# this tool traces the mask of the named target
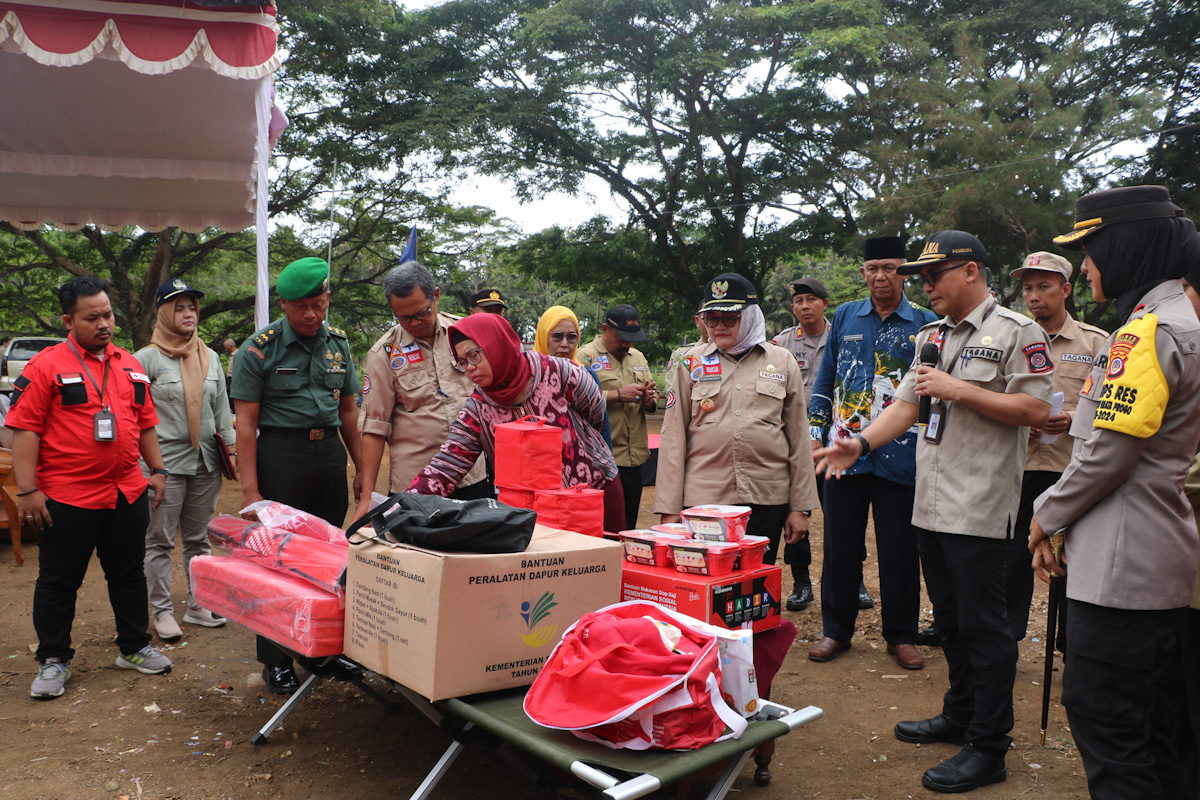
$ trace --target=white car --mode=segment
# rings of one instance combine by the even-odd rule
[[[52,345],[65,341],[63,338],[51,337],[20,337],[8,341],[0,351],[0,392],[9,393],[13,392],[13,382],[19,377],[27,362],[40,351]]]

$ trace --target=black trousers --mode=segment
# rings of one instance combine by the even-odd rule
[[[617,466],[618,474],[624,493],[625,517],[626,529],[631,530],[637,528],[637,522],[643,488],[642,471],[642,466],[630,467]]]
[[[1060,472],[1040,471],[1027,471],[1023,473],[1021,498],[1012,537],[1009,541],[1006,583],[1006,593],[1007,613],[1014,640],[1019,642],[1026,637],[1034,584],[1034,574],[1031,567],[1032,556],[1028,549],[1029,536],[1034,502],[1040,495],[1056,483],[1061,476]],[[1065,626],[1060,623],[1059,632],[1065,632]],[[1065,602],[1058,607],[1065,610]]]
[[[795,544],[785,544],[783,553],[784,557],[784,563],[790,566],[794,587],[798,587],[810,579],[809,571],[812,561],[811,539],[814,533],[810,526],[809,535]],[[824,479],[823,475],[816,475],[816,480],[819,502],[824,510]]]
[[[746,536],[761,536],[769,538],[770,543],[764,557],[764,564],[774,565],[776,560],[783,527],[790,512],[789,504],[775,505],[764,505],[750,504],[751,513],[746,532]]]
[[[893,482],[869,473],[844,477],[829,482],[825,489],[829,509],[825,516],[824,560],[821,577],[821,605],[824,635],[841,642],[851,641],[859,611],[858,590],[861,583],[868,510],[873,510],[880,579],[880,595],[884,638],[891,644],[915,644],[917,635],[920,595],[920,563],[916,529],[911,524],[915,487]]]
[[[54,524],[38,532],[39,571],[33,598],[33,624],[39,640],[36,658],[40,663],[49,657],[72,660],[71,631],[76,609],[77,593],[84,579],[93,551],[97,554],[104,573],[116,624],[118,648],[124,656],[135,653],[150,643],[147,587],[143,568],[146,530],[149,523],[149,505],[146,491],[131,503],[118,491],[117,505],[112,509],[95,510],[79,508],[48,499],[46,505]]]
[[[343,525],[349,504],[346,468],[347,454],[339,435],[316,441],[264,433],[258,437],[257,470],[260,493],[264,498],[281,502],[319,517],[339,527]],[[256,636],[257,661],[269,666],[290,666],[293,659],[264,637]]]
[[[917,529],[921,563],[936,622],[946,638],[943,644],[951,684],[943,699],[943,714],[967,725],[966,737],[978,750],[1002,758],[1012,741],[1008,734],[1014,726],[1013,691],[1016,670],[1017,648],[1008,625],[1004,593],[1007,541]]]
[[[1176,701],[1176,738],[1180,775],[1180,797],[1184,800],[1200,800],[1200,610],[1189,608],[1184,611],[1184,619],[1180,629],[1180,642],[1178,666],[1173,678],[1182,688],[1184,702]]]
[[[1177,653],[1179,634],[1185,609],[1155,610],[1130,610],[1105,607],[1071,599],[1068,620],[1068,651],[1065,663],[1062,699],[1074,739],[1081,753],[1092,800],[1163,800],[1180,797],[1179,767],[1173,733],[1174,708],[1184,703],[1184,687],[1170,684],[1171,664]],[[1187,680],[1196,680],[1195,672]]]

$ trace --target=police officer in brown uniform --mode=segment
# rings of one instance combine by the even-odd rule
[[[459,364],[449,343],[448,329],[459,317],[439,312],[440,292],[427,268],[412,260],[390,270],[384,277],[383,290],[398,322],[373,345],[365,360],[358,428],[363,436],[361,474],[364,488],[354,515],[357,519],[369,511],[371,488],[375,486],[385,443],[388,447],[390,462],[389,492],[404,492],[415,476],[436,454],[474,387]],[[483,458],[479,459],[450,496],[465,500],[492,497],[494,493]]]
[[[936,366],[913,364],[896,391],[896,400],[861,432],[818,451],[818,469],[828,468],[827,478],[836,477],[871,449],[891,441],[917,423],[920,427],[916,458],[916,498],[913,514],[927,590],[942,632],[950,682],[941,714],[930,719],[899,722],[894,731],[899,740],[918,743],[946,742],[965,745],[956,756],[924,772],[922,784],[937,792],[962,792],[1006,779],[1005,757],[1014,721],[1012,699],[1018,653],[1008,625],[1004,593],[1006,550],[1018,504],[1029,427],[1043,427],[1049,415],[1053,366],[1045,333],[1026,317],[997,305],[981,272],[988,255],[976,236],[952,229],[931,236],[918,260],[901,265],[902,274],[919,274],[933,310],[944,318],[921,328],[916,341],[918,360],[926,342],[936,345]],[[920,407],[924,397],[931,402],[924,414]]]
[[[1022,282],[1024,302],[1035,320],[1050,337],[1051,357],[1054,364],[1054,391],[1063,395],[1061,410],[1050,417],[1044,428],[1031,428],[1023,478],[1021,498],[1013,537],[1010,541],[1006,591],[1009,621],[1015,640],[1020,641],[1026,637],[1035,576],[1029,568],[1028,538],[1034,500],[1057,481],[1070,460],[1073,438],[1067,433],[1079,399],[1080,391],[1091,369],[1093,357],[1103,348],[1107,333],[1100,328],[1078,321],[1067,312],[1066,303],[1072,292],[1072,264],[1063,257],[1047,252],[1036,252],[1027,256],[1020,267],[1009,274]],[[1061,650],[1065,636],[1058,641]]]
[[[782,529],[789,543],[807,535],[809,515],[817,502],[802,375],[791,353],[766,341],[765,326],[755,287],[741,275],[726,272],[708,283],[701,312],[712,341],[691,349],[672,374],[660,446],[660,464],[654,510],[664,522],[677,522],[683,509],[700,504],[740,504],[752,507],[747,534],[770,537],[771,543],[764,561],[773,565]]]
[[[1112,300],[1124,324],[1107,338],[1108,351],[1097,357],[1082,392],[1071,430],[1079,441],[1060,480],[1036,501],[1029,542],[1039,577],[1067,572],[1068,630],[1062,701],[1085,767],[1091,798],[1178,798],[1181,794],[1171,720],[1173,708],[1184,700],[1183,686],[1171,684],[1167,670],[1176,653],[1181,624],[1195,588],[1200,539],[1183,487],[1200,432],[1200,325],[1180,281],[1200,260],[1200,241],[1194,225],[1171,200],[1165,186],[1136,186],[1099,192],[1077,199],[1075,231],[1056,238],[1054,243],[1086,251],[1083,266],[1096,301]],[[1046,533],[1065,535],[1065,566],[1055,562]]]

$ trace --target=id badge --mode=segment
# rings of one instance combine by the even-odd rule
[[[948,410],[945,406],[939,403],[933,403],[930,407],[930,412],[929,421],[925,429],[924,436],[924,440],[931,444],[938,444],[942,436],[945,427]]]
[[[115,441],[116,435],[116,421],[115,416],[110,409],[106,408],[95,413],[94,418],[94,437],[97,442],[108,442]]]

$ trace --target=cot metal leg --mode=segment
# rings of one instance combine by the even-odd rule
[[[752,754],[753,750],[746,750],[737,758],[732,760],[722,773],[719,779],[707,796],[707,800],[723,800],[728,793],[743,767]]]
[[[455,739],[451,744],[425,778],[415,792],[411,795],[410,800],[427,800],[453,764],[465,748],[465,744]],[[473,723],[468,723],[464,727],[464,731],[468,730],[473,727]]]
[[[294,711],[296,707],[311,691],[321,676],[314,673],[309,676],[270,719],[251,739],[251,744],[256,746],[264,743],[272,732]]]

